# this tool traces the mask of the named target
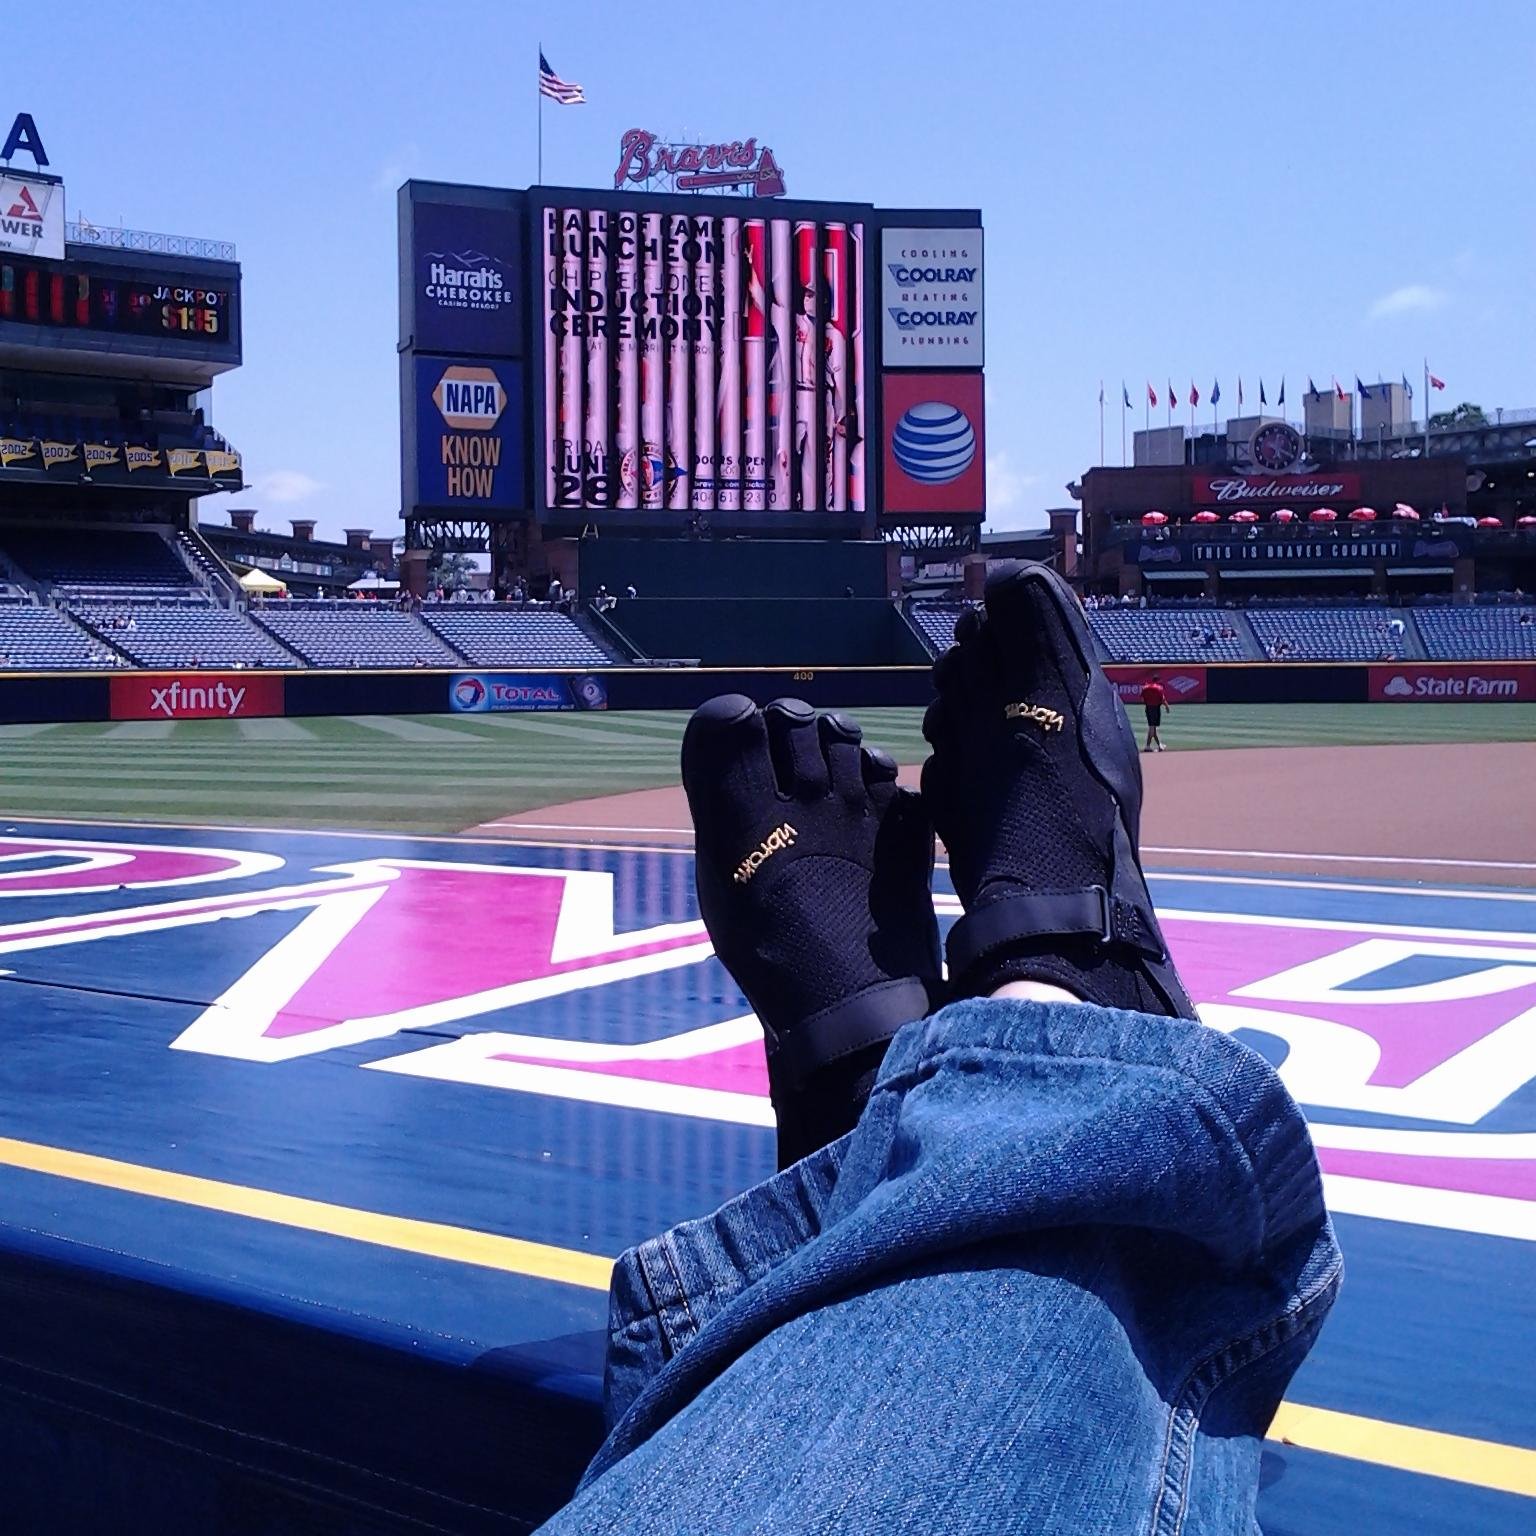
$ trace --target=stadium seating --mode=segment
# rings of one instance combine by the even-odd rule
[[[967,605],[960,603],[934,604],[914,604],[908,610],[911,619],[931,651],[936,655],[940,654],[952,644],[954,639],[954,625]]]
[[[1415,621],[1428,656],[1433,659],[1536,659],[1536,603],[1529,608],[1505,607],[1419,609],[1415,611]],[[1520,622],[1523,614],[1528,622]]]
[[[1110,659],[1121,662],[1238,661],[1250,658],[1243,636],[1243,616],[1235,611],[1209,608],[1148,609],[1128,607],[1096,609],[1088,614],[1090,624]],[[1223,629],[1235,631],[1235,636],[1222,638]],[[1204,638],[1207,631],[1214,637],[1208,645]]]
[[[10,601],[0,603],[0,668],[12,670],[61,670],[120,665],[121,659],[64,615],[50,607]]]
[[[156,532],[145,530],[98,529],[57,531],[51,529],[13,528],[5,531],[0,546],[17,568],[36,581],[59,589],[63,593],[85,596],[98,593],[181,596],[196,590],[193,578],[167,542]]]
[[[158,668],[221,667],[236,666],[295,667],[295,659],[240,612],[216,607],[198,598],[177,603],[84,601],[75,608],[84,623],[98,631],[141,666]]]
[[[1389,629],[1390,613],[1384,606],[1355,608],[1323,606],[1300,609],[1249,609],[1247,616],[1262,649],[1267,655],[1276,642],[1283,642],[1285,660],[1347,660],[1400,659],[1404,653],[1403,640]]]
[[[378,603],[351,601],[277,601],[264,604],[254,612],[255,620],[278,637],[284,645],[314,665],[333,668],[370,667],[455,666],[460,660],[446,644],[415,616]]]
[[[596,667],[612,664],[612,658],[597,646],[572,618],[560,612],[504,606],[440,605],[422,610],[426,623],[475,666],[565,666]]]

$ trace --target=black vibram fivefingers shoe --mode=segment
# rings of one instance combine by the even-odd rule
[[[1115,690],[1094,660],[1091,636],[1075,595],[1053,571],[1036,564],[1014,564],[988,578],[984,614],[969,610],[956,625],[956,643],[934,665],[938,697],[925,716],[924,733],[934,750],[923,771],[923,795],[949,855],[951,876],[965,912],[946,940],[952,996],[983,996],[1008,980],[1032,979],[1053,983],[1099,1005],[1188,1018],[1196,1016],[1164,945],[1138,858],[1142,778],[1134,736]]]
[[[940,997],[940,948],[930,889],[934,855],[933,831],[919,796],[896,785],[897,765],[887,755],[862,746],[860,728],[844,714],[818,713],[797,700],[779,700],[760,710],[745,696],[729,695],[704,703],[687,726],[682,747],[682,775],[695,827],[696,878],[701,913],[717,954],[750,1001],[765,1031],[772,1101],[778,1118],[781,1167],[806,1155],[854,1127],[890,1039],[905,1022],[924,1016]]]

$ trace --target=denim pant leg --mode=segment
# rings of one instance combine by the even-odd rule
[[[640,1323],[634,1355],[617,1367],[616,1422],[571,1505],[545,1529],[648,1536],[740,1532],[1251,1532],[1262,1434],[1335,1296],[1341,1272],[1306,1126],[1273,1071],[1255,1052],[1200,1024],[1080,1006],[993,1001],[960,1004],[898,1035],[859,1127],[794,1180],[781,1173],[667,1247],[649,1244],[626,1259],[614,1288],[619,1321]]]

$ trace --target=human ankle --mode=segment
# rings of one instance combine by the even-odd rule
[[[1084,1000],[1074,993],[1055,985],[1039,981],[1026,979],[1006,982],[988,995],[993,1001],[1002,999],[1051,1003],[1081,1004]]]

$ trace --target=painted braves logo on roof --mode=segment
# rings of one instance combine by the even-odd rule
[[[165,1045],[239,1063],[280,1064],[379,1041],[359,1069],[751,1126],[771,1126],[760,1026],[715,978],[685,987],[699,1018],[679,1029],[675,1009],[660,1014],[646,1039],[618,1044],[603,1033],[621,986],[712,961],[710,942],[695,916],[618,926],[614,870],[400,856],[397,845],[292,871],[281,854],[208,844],[20,836],[0,837],[0,968],[21,980],[48,981],[80,946],[100,944],[103,964],[117,962],[125,944],[158,949],[204,934],[200,963],[220,981]],[[1308,1114],[1335,1209],[1536,1239],[1536,935],[1164,908],[1165,930],[1208,1025],[1238,1035],[1269,1055]],[[526,1024],[550,998],[568,998],[557,1035]],[[681,854],[649,856],[677,864],[680,891],[689,888]],[[958,915],[958,902],[944,894],[935,901],[942,918]]]

